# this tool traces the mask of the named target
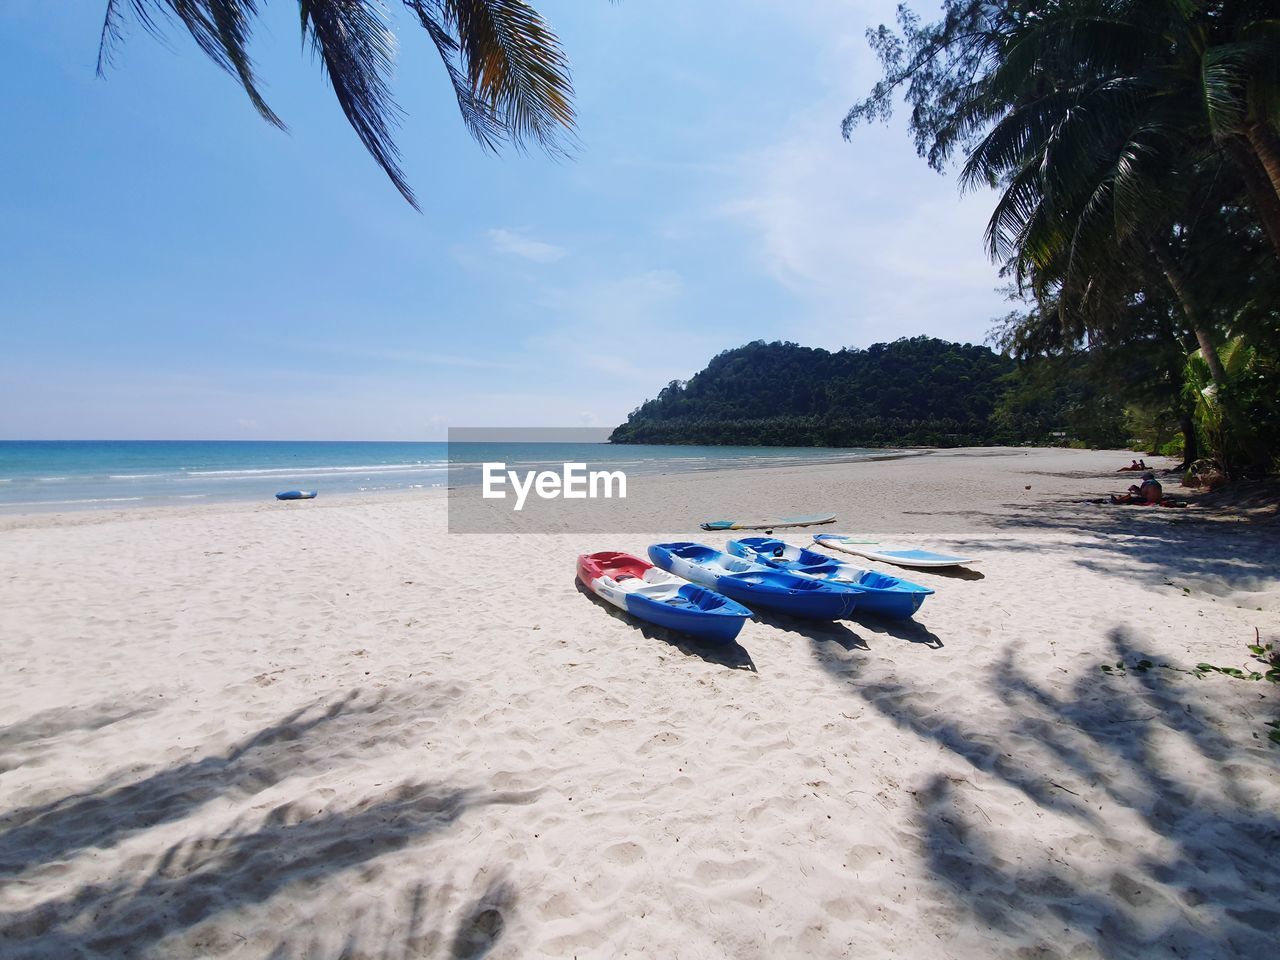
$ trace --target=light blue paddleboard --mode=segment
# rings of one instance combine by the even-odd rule
[[[704,522],[700,525],[703,530],[713,531],[732,530],[769,530],[825,524],[835,522],[836,514],[814,514],[779,518],[772,520],[713,520]]]
[[[818,545],[873,560],[911,568],[938,568],[971,564],[977,562],[974,558],[960,557],[916,549],[873,549],[861,542],[841,535],[823,534],[815,534],[813,538]]]

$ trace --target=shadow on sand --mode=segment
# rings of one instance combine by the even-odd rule
[[[54,959],[85,956],[209,956],[241,948],[246,939],[222,921],[226,914],[264,904],[287,889],[315,891],[335,875],[419,843],[453,826],[467,811],[484,806],[533,803],[537,792],[495,792],[415,779],[342,807],[315,795],[243,815],[220,834],[184,837],[157,854],[131,856],[127,870],[104,881],[81,882],[32,907],[0,911],[0,955]],[[244,739],[227,753],[168,767],[131,784],[112,778],[97,787],[54,802],[9,813],[0,824],[0,842],[7,877],[28,885],[49,871],[60,877],[70,856],[85,848],[109,849],[150,828],[177,821],[213,800],[243,801],[292,775],[340,771],[344,760],[412,728],[428,700],[419,689],[410,702],[386,695],[363,699],[355,693],[328,706],[315,705],[296,712]],[[429,887],[420,884],[409,891],[405,912],[385,916],[374,911],[350,907],[340,891],[330,916],[318,923],[256,923],[252,955],[276,958],[419,957],[425,945],[449,943],[454,957],[482,957],[502,936],[517,899],[513,886],[500,875],[475,902],[463,905],[451,942],[442,929],[446,903],[439,894],[439,916],[428,916]]]
[[[18,722],[0,727],[0,751],[7,751],[74,732],[92,732],[113,724],[154,712],[155,705],[139,705],[136,699],[129,701],[107,702],[91,706],[74,706],[49,709]]]
[[[996,515],[978,510],[956,513],[966,524],[1042,534],[1074,534],[1069,546],[1058,543],[1052,548],[1070,551],[1072,561],[1083,567],[1106,574],[1121,574],[1156,584],[1170,577],[1217,580],[1234,589],[1262,589],[1280,563],[1280,541],[1274,524],[1238,522],[1198,515],[1184,510],[1162,510],[1059,502],[1018,506],[1011,515]],[[1037,553],[1044,549],[1038,541],[1001,541],[999,550]],[[1220,544],[1225,530],[1230,530],[1230,550],[1225,552]]]
[[[20,808],[0,817],[0,879],[15,877],[42,862],[63,860],[87,847],[110,848],[140,831],[183,818],[215,798],[242,797],[260,792],[290,776],[320,772],[341,764],[334,754],[348,754],[370,739],[370,726],[395,714],[398,698],[382,694],[369,698],[354,692],[338,702],[307,705],[237,743],[222,755],[200,757],[156,772],[138,781],[125,774],[105,781],[89,791],[36,806]],[[413,708],[420,715],[429,700],[416,700]],[[324,740],[311,736],[322,731]]]
[[[810,654],[825,670],[834,676],[851,679],[859,675],[866,660],[866,655],[871,649],[866,640],[852,629],[848,623],[841,621],[824,621],[808,620],[777,612],[756,610],[755,615],[757,620],[783,633],[801,637],[807,642]]]
[[[941,638],[922,623],[914,619],[898,619],[881,617],[870,614],[857,614],[857,620],[864,628],[875,633],[916,644],[921,644],[931,649],[942,649],[945,645]]]
[[[452,911],[460,914],[452,938],[448,938],[440,920],[448,911],[448,887],[435,887],[422,883],[411,884],[396,897],[379,896],[374,905],[344,913],[339,924],[328,925],[341,931],[341,936],[328,936],[324,933],[302,931],[277,944],[266,960],[419,960],[444,956],[453,960],[479,960],[490,953],[507,935],[519,900],[504,870],[499,872],[479,895]]]
[[[980,581],[986,579],[986,575],[980,571],[961,566],[945,568],[930,568],[926,570],[903,570],[899,574],[909,581],[912,573],[918,574],[923,573],[952,580],[967,581]]]
[[[1273,957],[1280,914],[1273,895],[1280,886],[1280,813],[1265,804],[1262,785],[1280,775],[1280,752],[1254,743],[1242,729],[1248,722],[1214,700],[1193,708],[1175,677],[1155,670],[1116,679],[1102,677],[1095,664],[1084,665],[1067,696],[1054,695],[1007,655],[991,672],[988,690],[1004,709],[980,716],[949,716],[938,708],[938,692],[894,680],[841,684],[895,724],[938,745],[966,764],[968,776],[932,776],[915,797],[924,831],[920,849],[934,881],[971,922],[989,931],[992,955],[1015,950],[1028,956],[1063,957],[1084,954],[1121,959],[1163,955],[1206,957]],[[1015,820],[994,823],[981,806],[993,780],[1019,793],[1031,806]],[[1144,658],[1125,629],[1112,629],[1098,662]],[[1060,827],[1056,843],[1042,838],[1037,825],[1042,814],[1078,824],[1074,839]],[[832,676],[844,680],[847,672],[832,668]]]
[[[151,714],[158,708],[155,704],[135,700],[107,702],[91,706],[71,706],[49,709],[19,722],[0,727],[0,775],[25,763],[32,753],[45,748],[50,740],[77,734],[92,733],[111,725]]]
[[[50,957],[144,955],[167,937],[184,935],[223,912],[263,903],[293,885],[317,886],[329,876],[406,847],[449,827],[468,809],[483,804],[527,802],[525,795],[484,794],[425,783],[406,783],[389,792],[345,810],[314,813],[315,803],[286,803],[271,811],[264,822],[256,826],[238,825],[224,834],[183,841],[170,847],[141,881],[132,878],[81,887],[61,900],[48,901],[30,910],[0,915],[0,934],[25,957]],[[501,925],[479,920],[474,906],[458,936],[469,950],[457,956],[478,956],[485,929],[491,942],[501,935]],[[316,956],[318,951],[280,940],[280,929],[263,935],[275,948],[261,952],[274,957]],[[197,938],[210,955],[222,952],[215,942],[222,934],[210,928]],[[391,945],[383,943],[384,955],[391,956]],[[507,908],[515,898],[507,891]],[[358,929],[358,917],[347,921]]]
[[[847,651],[861,650],[865,651],[871,649],[865,640],[854,631],[847,621],[812,620],[793,616],[775,611],[758,609],[753,612],[756,620],[784,633],[799,635],[813,643],[833,643]]]

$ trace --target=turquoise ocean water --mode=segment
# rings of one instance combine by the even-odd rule
[[[498,461],[530,468],[585,461],[592,469],[621,469],[631,474],[652,474],[864,459],[894,455],[892,451],[863,449],[669,446],[566,443],[490,443],[454,444],[451,476],[448,443],[438,442],[112,441],[0,441],[0,510],[11,512],[105,508],[243,500],[270,501],[276,492],[291,489],[317,489],[322,497],[365,492],[437,488],[479,482],[481,462]]]

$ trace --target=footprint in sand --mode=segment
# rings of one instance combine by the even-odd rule
[[[627,841],[617,843],[605,848],[602,852],[603,857],[611,863],[624,866],[630,866],[645,858],[645,851],[639,844]]]
[[[752,874],[763,868],[762,861],[752,859],[728,860],[727,861],[705,860],[698,864],[694,872],[695,879],[701,884],[712,884],[735,883],[748,879]]]
[[[637,752],[640,755],[646,755],[655,751],[679,745],[683,742],[683,737],[673,732],[667,731],[653,735]]]
[[[538,910],[544,920],[551,921],[573,917],[578,913],[578,909],[566,893],[556,893],[539,906]]]
[[[858,871],[878,862],[884,858],[884,853],[877,847],[865,844],[859,844],[850,848],[844,859],[844,866],[851,870]]]

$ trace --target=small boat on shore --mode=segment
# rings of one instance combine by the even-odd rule
[[[849,537],[836,534],[814,534],[813,539],[818,545],[873,560],[911,568],[940,568],[967,565],[977,562],[974,558],[961,557],[915,549],[875,549]]]
[[[716,592],[681,580],[641,559],[625,553],[608,551],[579,555],[575,574],[583,585],[603,599],[642,620],[710,642],[729,643],[736,638],[746,620],[753,615],[749,609]]]
[[[292,490],[276,493],[275,498],[281,501],[306,500],[317,498],[318,491],[310,491]]]
[[[865,592],[859,600],[858,611],[899,619],[910,618],[934,590],[896,577],[833,558],[823,554],[768,537],[752,537],[727,541],[727,551],[736,556],[780,570],[825,581],[857,585]]]
[[[689,542],[673,542],[651,545],[648,552],[651,560],[663,569],[753,607],[763,607],[810,619],[831,620],[847,617],[853,612],[864,592],[857,585],[831,583],[778,570],[731,555],[702,544]]]

